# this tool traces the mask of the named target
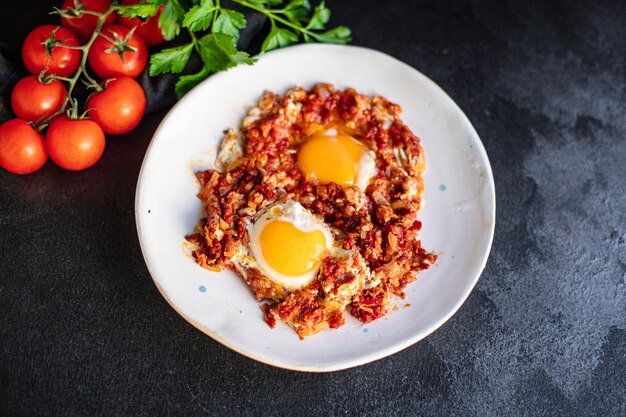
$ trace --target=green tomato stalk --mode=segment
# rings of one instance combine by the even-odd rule
[[[86,112],[79,114],[78,103],[72,96],[73,91],[78,81],[82,76],[85,78],[87,87],[96,91],[102,91],[102,87],[99,84],[86,70],[88,54],[93,43],[98,36],[105,36],[100,31],[107,17],[115,10],[116,4],[114,4],[105,11],[101,13],[85,10],[81,3],[75,2],[76,7],[68,9],[60,9],[56,8],[51,14],[58,14],[67,18],[78,18],[85,14],[95,15],[98,18],[96,26],[90,38],[84,45],[78,46],[71,46],[63,44],[62,41],[56,39],[54,33],[45,41],[46,49],[51,50],[55,47],[59,47],[80,50],[82,54],[80,64],[76,72],[71,78],[58,76],[52,74],[46,75],[44,70],[40,76],[40,81],[45,82],[54,79],[63,81],[68,84],[67,93],[62,105],[56,112],[36,123],[35,127],[39,132],[47,126],[49,122],[62,113],[67,112],[68,117],[73,120],[79,119],[84,117]],[[122,52],[133,49],[126,46],[127,41],[132,35],[135,30],[131,30],[127,38],[123,40],[115,39],[109,39],[115,46],[113,49],[122,56]],[[69,103],[69,108],[65,108]]]

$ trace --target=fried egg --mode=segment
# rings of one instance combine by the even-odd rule
[[[309,181],[316,181],[322,184],[333,182],[342,185],[356,185],[362,190],[366,189],[370,179],[376,174],[375,153],[353,137],[336,129],[332,128],[325,131],[321,130],[308,137],[299,150],[297,155],[298,165]]]
[[[314,280],[319,270],[321,257],[324,251],[332,249],[334,241],[330,229],[320,220],[316,218],[297,201],[288,201],[284,203],[275,204],[263,212],[254,222],[250,223],[248,227],[250,256],[254,259],[248,261],[273,281],[289,290],[293,290],[304,287]]]

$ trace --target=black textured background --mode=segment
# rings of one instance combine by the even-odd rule
[[[516,416],[626,416],[626,43],[626,3],[622,1],[565,0],[551,1],[330,1],[334,21],[351,26],[355,44],[382,50],[416,67],[440,84],[470,117],[485,145],[494,171],[497,193],[497,219],[495,240],[488,266],[474,291],[456,315],[428,338],[393,356],[359,368],[330,374],[305,374],[275,369],[238,355],[191,327],[168,306],[150,279],[137,242],[133,212],[135,182],[146,147],[165,110],[150,114],[131,134],[110,138],[102,162],[83,173],[69,173],[50,163],[30,177],[0,173],[0,415],[234,415],[266,416],[293,415],[407,416],[411,415]],[[49,20],[44,2],[22,1],[0,4],[0,40],[7,45],[7,55],[19,56],[20,43],[30,29]]]

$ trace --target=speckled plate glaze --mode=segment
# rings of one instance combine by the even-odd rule
[[[136,223],[143,256],[158,289],[174,309],[198,329],[237,352],[264,363],[288,369],[319,372],[339,370],[367,363],[395,353],[415,343],[437,329],[455,313],[470,293],[485,266],[493,237],[495,221],[495,189],[489,161],[481,141],[468,119],[450,97],[431,80],[413,68],[381,52],[354,46],[300,45],[265,54],[254,66],[241,66],[213,76],[188,93],[167,115],[155,133],[142,165],[136,192]],[[329,82],[340,88],[350,87],[369,95],[379,94],[403,106],[403,121],[421,138],[427,161],[424,198],[425,206],[421,213],[423,246],[440,254],[437,264],[419,275],[418,280],[407,287],[407,300],[397,300],[398,309],[382,319],[366,325],[347,315],[347,325],[300,340],[293,330],[280,322],[273,331],[264,322],[260,308],[246,284],[231,271],[213,273],[196,266],[184,243],[184,236],[193,231],[201,214],[201,203],[196,197],[199,187],[194,171],[212,166],[223,130],[237,125],[266,89],[282,94],[292,86],[309,87],[318,82]]]

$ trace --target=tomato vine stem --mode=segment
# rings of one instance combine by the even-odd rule
[[[82,51],[80,64],[76,72],[71,78],[52,75],[51,78],[60,80],[68,83],[67,94],[61,106],[57,111],[40,121],[36,122],[36,129],[40,130],[48,124],[52,120],[59,115],[63,113],[67,113],[69,118],[74,119],[78,118],[77,100],[71,98],[73,91],[81,75],[88,81],[89,85],[94,87],[97,91],[101,89],[97,81],[89,75],[86,69],[88,54],[91,47],[97,37],[101,35],[100,31],[108,15],[114,11],[115,4],[112,4],[107,10],[101,13],[88,11],[82,13],[97,16],[98,20],[95,28],[90,38],[85,44],[78,47],[65,45],[59,42],[56,46],[72,49],[77,49]],[[66,109],[67,104],[70,103],[70,107]]]

